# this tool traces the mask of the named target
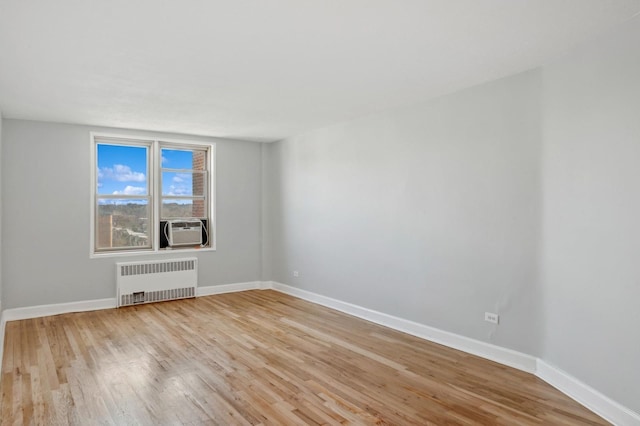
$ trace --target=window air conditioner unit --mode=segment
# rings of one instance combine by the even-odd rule
[[[202,245],[202,222],[198,219],[176,219],[174,220],[169,220],[167,224],[168,226],[168,233],[167,237],[168,241],[168,245],[172,247],[176,246],[195,245]]]

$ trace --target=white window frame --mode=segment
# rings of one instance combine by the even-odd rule
[[[217,235],[216,228],[216,144],[212,142],[152,137],[145,135],[131,135],[95,132],[90,132],[90,230],[90,258],[117,257],[124,257],[140,255],[215,251]],[[134,248],[119,249],[107,251],[96,250],[95,245],[96,232],[97,172],[97,146],[101,143],[109,143],[133,146],[148,146],[148,183],[150,203],[150,237],[152,241],[151,248],[138,249]],[[208,246],[201,248],[167,248],[160,249],[160,234],[159,229],[161,217],[160,213],[162,198],[161,178],[162,164],[160,156],[162,148],[172,149],[207,149],[207,178],[206,187],[208,198],[207,208],[208,218]]]

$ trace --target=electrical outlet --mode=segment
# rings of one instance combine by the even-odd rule
[[[485,321],[490,322],[495,324],[499,324],[499,315],[494,313],[486,312],[485,313]]]
[[[297,271],[293,271],[293,275],[294,277],[298,277],[299,276],[299,272]]]

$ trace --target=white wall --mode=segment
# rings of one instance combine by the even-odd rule
[[[543,222],[544,232],[542,280],[544,295],[544,337],[543,358],[578,378],[617,401],[640,413],[640,20],[636,20],[616,33],[574,51],[556,63],[544,68],[544,149]]]
[[[449,331],[536,355],[539,345],[539,330],[537,277],[540,228],[540,71],[532,71],[451,95],[419,106],[393,111],[318,130],[270,145],[267,151],[267,203],[265,225],[272,234],[265,239],[273,258],[271,275],[266,278]],[[484,311],[498,312],[503,322],[497,327],[484,321]],[[292,270],[299,270],[299,278],[292,277]]]
[[[4,162],[2,171],[3,199],[3,275],[4,281],[3,308],[11,308],[116,297],[114,262],[129,258],[89,259],[90,157],[90,131],[131,134],[150,134],[154,133],[16,120],[3,120],[3,146]],[[199,260],[199,284],[203,286],[260,280],[261,254],[260,233],[261,145],[257,143],[216,139],[217,147],[216,177],[217,191],[217,251],[197,253]],[[213,140],[175,135],[164,135],[175,138]],[[134,258],[142,260],[155,258],[151,255]],[[165,259],[168,255],[154,257]],[[174,253],[169,257],[179,257]]]

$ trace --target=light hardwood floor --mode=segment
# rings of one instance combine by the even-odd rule
[[[277,292],[258,290],[118,309],[60,315],[7,323],[2,371],[2,424],[149,424],[287,424],[393,424],[397,425],[542,424],[564,425],[607,424],[603,420],[532,375],[345,315]]]

